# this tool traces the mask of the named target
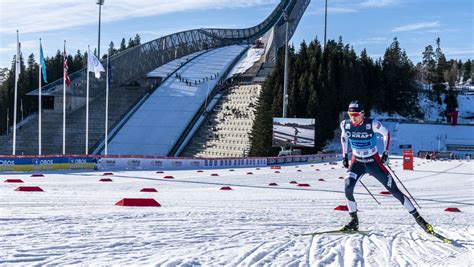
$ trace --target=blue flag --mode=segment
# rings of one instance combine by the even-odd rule
[[[43,51],[41,43],[40,44],[40,62],[42,70],[42,74],[44,82],[47,83],[47,76],[45,60],[44,58]]]

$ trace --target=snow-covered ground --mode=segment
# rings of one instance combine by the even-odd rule
[[[185,64],[190,60],[206,52],[207,51],[199,51],[194,53],[193,53],[180,58],[178,58],[167,63],[155,69],[147,74],[147,78],[151,78],[160,77],[164,78],[167,77],[181,66]]]
[[[263,55],[265,51],[265,49],[261,48],[250,48],[245,55],[243,55],[239,61],[229,73],[227,76],[227,79],[235,75],[244,73],[249,69],[255,64],[255,62],[259,61]]]
[[[377,118],[381,120],[404,121],[416,121],[428,123],[446,123],[446,118],[445,114],[446,108],[446,104],[442,103],[441,105],[436,102],[431,100],[425,95],[420,95],[419,100],[419,105],[421,110],[424,114],[424,118],[421,120],[414,119],[416,120],[406,118],[402,116],[397,113],[389,115],[387,113],[383,113],[371,110],[371,117]],[[458,107],[457,109],[459,113],[458,120],[458,124],[474,124],[474,120],[472,119],[474,116],[474,95],[458,95],[457,99],[458,103]],[[444,95],[442,97],[444,100]]]
[[[461,122],[468,122],[473,123],[474,120],[471,118],[474,118],[474,95],[459,95],[457,99],[458,101],[459,118],[461,119]]]
[[[367,176],[362,180],[382,204],[378,206],[361,185],[357,185],[355,196],[359,204],[360,229],[370,230],[369,234],[302,236],[293,234],[338,228],[349,220],[347,213],[333,210],[336,206],[344,204],[344,180],[338,178],[346,172],[339,164],[306,164],[298,166],[283,166],[279,174],[269,168],[253,169],[186,171],[167,171],[163,174],[147,171],[131,171],[115,172],[110,183],[99,182],[102,172],[77,172],[49,173],[43,178],[34,178],[25,173],[1,174],[0,197],[0,265],[100,265],[215,266],[219,265],[240,266],[472,266],[474,246],[474,162],[460,161],[435,162],[416,159],[414,171],[403,171],[398,160],[392,160],[391,165],[421,206],[420,212],[440,233],[457,240],[458,246],[449,245],[432,238],[421,230],[413,219],[393,197],[378,195],[384,189],[374,178]],[[123,207],[113,205],[124,197],[155,198],[163,207]],[[40,186],[46,192],[23,192],[13,191],[20,185]],[[3,183],[8,178],[22,178],[25,184]],[[155,187],[159,193],[140,193],[140,188]],[[446,207],[458,207],[461,213],[443,212]],[[288,182],[308,183],[312,187],[298,187]],[[220,191],[220,186],[231,186],[233,191]],[[172,175],[176,179],[163,179],[163,175]],[[279,186],[267,186],[274,181]],[[217,172],[220,176],[209,176]]]
[[[428,97],[421,95],[419,101],[420,107],[424,114],[425,114],[424,121],[429,122],[446,122],[445,112],[446,108],[446,104],[439,105],[436,101],[431,101]],[[458,108],[459,114],[458,119],[458,123],[467,124],[473,124],[474,122],[471,118],[474,117],[474,95],[458,95],[457,99],[458,103]],[[444,94],[442,97],[444,98]]]

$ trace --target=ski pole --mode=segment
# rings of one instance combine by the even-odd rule
[[[395,173],[389,165],[387,163],[387,167],[391,172],[391,173],[398,181],[403,187],[410,197],[421,210],[421,207],[405,186]]]
[[[372,197],[379,205],[381,204],[375,197],[368,189],[364,184],[364,182],[363,184],[360,178],[359,181],[362,185]]]

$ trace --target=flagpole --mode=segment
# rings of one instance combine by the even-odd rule
[[[17,29],[17,51],[15,59],[15,80],[14,99],[14,103],[13,122],[14,120],[13,127],[13,144],[12,155],[16,155],[16,126],[17,106],[17,100],[18,82],[20,71],[20,52],[19,33]]]
[[[87,73],[87,77],[86,96],[86,140],[85,155],[88,155],[88,130],[89,124],[88,126],[89,114],[89,59],[90,47],[88,44],[88,52]]]
[[[41,38],[39,39],[40,43],[40,55],[39,74],[39,85],[38,112],[39,116],[38,117],[38,128],[39,126],[38,135],[38,155],[41,155],[42,153],[42,145],[41,147],[42,141],[42,103],[41,99],[42,95],[42,81],[41,83],[42,75],[42,71],[41,52],[42,54],[41,45]]]
[[[66,60],[66,40],[64,40],[64,50],[63,69],[63,145],[62,154],[65,155],[66,151],[66,77],[67,79],[66,74],[64,67],[64,63]]]
[[[109,57],[109,53],[107,53],[107,62],[106,81],[106,103],[105,122],[105,155],[109,154],[108,153],[108,115],[109,89],[109,70],[110,66]]]

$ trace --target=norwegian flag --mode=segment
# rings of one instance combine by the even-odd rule
[[[70,83],[70,79],[68,73],[68,72],[67,55],[65,45],[64,48],[64,56],[63,54],[64,60],[64,77],[63,77],[65,80],[67,86],[69,87],[71,82]]]

